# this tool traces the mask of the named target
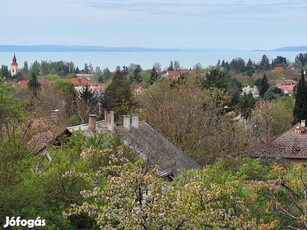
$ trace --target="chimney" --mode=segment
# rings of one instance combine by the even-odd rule
[[[123,120],[124,118],[123,123],[123,127],[129,131],[130,131],[130,123],[131,125],[130,120],[130,116],[128,115],[123,115]]]
[[[300,131],[302,133],[304,133],[306,130],[305,124],[305,120],[301,120]]]
[[[108,130],[112,132],[114,131],[114,111],[110,110],[112,111],[105,111],[105,122],[107,129]]]
[[[132,114],[132,127],[138,129],[139,129],[139,115],[137,114]]]
[[[96,132],[96,125],[97,115],[95,114],[89,114],[89,129],[94,132]]]
[[[53,110],[52,109],[50,117],[51,121],[56,122],[54,123],[59,123],[59,110],[57,109]]]

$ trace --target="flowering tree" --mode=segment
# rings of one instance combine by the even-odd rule
[[[97,186],[90,190],[84,190],[81,194],[87,200],[81,205],[72,205],[72,208],[65,215],[69,215],[85,213],[96,220],[97,225],[102,229],[205,229],[254,229],[258,226],[255,221],[249,221],[250,213],[243,200],[238,195],[239,182],[234,180],[224,183],[218,183],[204,184],[203,178],[208,172],[206,169],[196,172],[193,180],[183,186],[178,186],[175,181],[171,183],[157,177],[154,170],[146,174],[143,173],[141,161],[134,164],[129,163],[118,166],[111,166],[102,168],[100,172],[102,177],[107,178],[106,186]]]
[[[248,95],[250,93],[252,94],[254,99],[258,99],[260,97],[259,95],[259,91],[257,87],[258,86],[249,87],[251,86],[247,86],[242,88],[242,93],[240,94],[244,95]]]
[[[285,168],[281,166],[276,166],[271,170],[278,175],[278,179],[268,182],[259,182],[255,187],[259,196],[265,198],[267,201],[267,211],[275,215],[282,215],[283,219],[281,225],[286,228],[291,229],[307,229],[307,168],[302,166],[296,167],[289,171]]]

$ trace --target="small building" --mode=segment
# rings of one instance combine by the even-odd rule
[[[97,94],[95,95],[101,95],[102,93],[102,85],[98,83],[93,82],[89,80],[86,78],[79,77],[77,78],[73,78],[69,79],[70,81],[74,86],[75,89],[79,94],[84,86],[88,86],[90,89],[91,90]]]
[[[281,88],[282,93],[286,95],[292,95],[295,87],[297,85],[297,81],[290,79],[285,79],[281,80],[273,80],[271,83],[271,85],[279,88],[280,90]]]
[[[18,68],[17,57],[16,59],[15,53],[12,60],[10,71],[11,73],[12,78],[13,77],[17,74]]]
[[[307,133],[305,123],[305,119],[300,123],[296,124],[287,131],[275,139],[271,141],[264,145],[254,149],[250,152],[247,155],[253,158],[258,158],[263,156],[275,158],[278,158],[287,163],[296,163],[307,164]]]
[[[31,138],[28,144],[31,149],[33,154],[38,155],[47,155],[49,147],[60,146],[65,143],[67,134],[69,137],[70,133],[67,130],[67,126],[59,121],[59,110],[52,110],[50,117],[35,118],[31,123],[31,130],[34,135]]]

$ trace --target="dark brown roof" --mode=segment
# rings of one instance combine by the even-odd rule
[[[307,159],[307,130],[305,133],[301,133],[296,129],[301,125],[298,123],[283,134],[272,141],[262,146],[251,151],[248,155],[252,157],[258,157],[263,156],[276,157],[288,159]]]
[[[201,168],[198,164],[182,151],[175,146],[169,141],[145,122],[139,122],[139,130],[131,126],[130,132],[122,126],[115,127],[115,131],[119,136],[121,140],[139,155],[139,157],[143,159],[146,166],[146,161],[149,168],[154,167],[156,164],[158,167],[158,175],[163,177],[167,176],[174,177],[178,174],[178,169],[182,168],[185,169],[190,169]]]
[[[45,148],[51,143],[57,139],[60,136],[66,132],[66,130],[67,126],[53,121],[51,118],[47,117],[48,118],[38,118],[34,119],[32,124],[31,127],[32,131],[35,133],[28,144],[32,147],[33,151],[33,153],[37,154],[38,153]]]

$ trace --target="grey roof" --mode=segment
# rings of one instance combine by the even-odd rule
[[[122,141],[127,145],[143,159],[148,168],[151,168],[156,165],[158,166],[158,175],[163,177],[166,176],[175,177],[178,173],[178,169],[182,168],[185,169],[196,169],[201,167],[198,164],[182,151],[175,146],[169,141],[145,122],[139,122],[139,128],[137,129],[131,126],[130,131],[126,129],[122,126],[115,127],[115,131]]]
[[[272,141],[258,148],[254,149],[246,155],[253,157],[268,156],[272,157],[276,157],[288,159],[307,159],[307,131],[301,134],[297,128],[301,125],[299,123],[292,127],[287,131]]]
[[[145,162],[145,166],[149,169],[153,168],[154,166],[158,166],[158,176],[164,177],[168,176],[172,178],[178,174],[178,169],[197,169],[201,166],[193,160],[187,155],[182,151],[175,146],[169,141],[145,122],[141,121],[143,122],[139,122],[139,128],[137,129],[131,126],[130,131],[129,131],[122,126],[115,126],[114,129],[115,133],[124,144],[128,146]],[[90,129],[88,124],[84,124],[75,126],[69,127],[68,126],[67,130],[72,133],[74,131],[79,130],[83,131],[86,136],[90,136],[95,133]],[[107,132],[106,124],[104,120],[96,122],[96,132]]]
[[[78,130],[83,131],[84,135],[86,136],[90,136],[94,134],[94,132],[89,128],[89,124],[87,123],[88,124],[83,124],[75,126],[67,127],[67,130],[71,133]],[[101,120],[96,122],[96,132],[108,131],[107,130],[106,125],[104,120]]]

